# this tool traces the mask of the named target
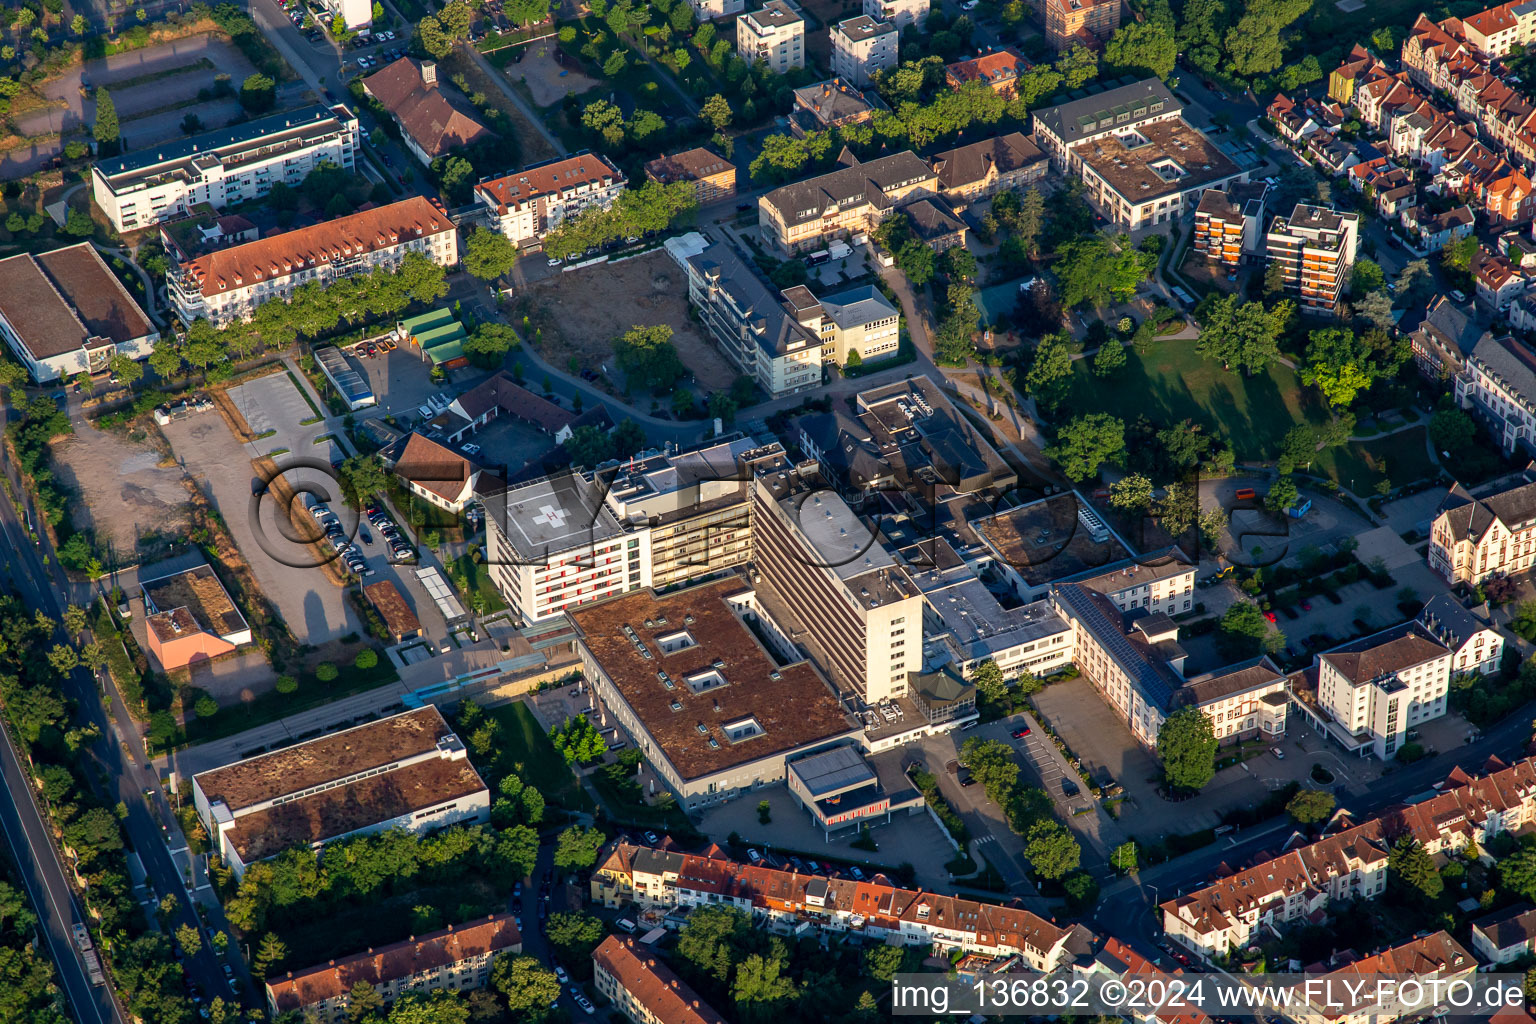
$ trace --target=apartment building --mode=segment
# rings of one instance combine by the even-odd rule
[[[1536,455],[1536,354],[1511,337],[1495,337],[1485,333],[1471,350],[1454,379],[1455,396],[1459,407],[1469,411],[1489,429],[1505,455],[1511,455],[1519,448]]]
[[[1536,909],[1527,904],[1520,904],[1474,921],[1471,926],[1471,941],[1474,952],[1489,964],[1504,965],[1536,952]]]
[[[900,32],[914,26],[921,29],[925,26],[930,9],[930,0],[863,0],[863,14],[873,19],[892,23]]]
[[[1127,126],[1073,146],[1071,160],[1086,185],[1085,196],[1096,210],[1117,228],[1127,232],[1171,222],[1193,207],[1208,188],[1226,189],[1247,179],[1247,174],[1198,129],[1178,116]]]
[[[1328,314],[1335,312],[1349,280],[1359,243],[1359,219],[1356,213],[1343,213],[1299,202],[1289,215],[1276,217],[1265,236],[1266,261],[1282,268],[1286,293],[1296,297],[1302,310]]]
[[[240,879],[248,865],[296,846],[317,847],[350,836],[376,833],[397,828],[420,833],[450,825],[488,821],[490,793],[468,759],[464,746],[435,707],[428,706],[334,733],[198,774],[192,778],[194,807],[218,855]]]
[[[1467,42],[1491,60],[1508,55],[1516,46],[1527,47],[1536,42],[1536,11],[1527,0],[1512,0],[1510,2],[1495,6],[1461,20],[1461,27]]]
[[[648,531],[620,522],[604,502],[598,486],[578,473],[563,473],[514,484],[504,492],[481,497],[487,513],[487,548],[492,580],[523,625],[542,622],[607,596],[652,585]]]
[[[158,340],[159,331],[89,243],[81,243],[37,255],[23,253],[0,260],[0,335],[35,383],[62,382],[83,372],[94,374],[106,371],[112,358],[119,355],[136,360],[148,358]]]
[[[732,197],[736,194],[736,166],[705,147],[696,147],[673,155],[665,155],[646,163],[644,170],[649,180],[670,184],[680,181],[694,181],[699,204],[704,205]]]
[[[203,316],[219,328],[237,320],[249,320],[259,306],[273,299],[288,301],[296,288],[312,282],[322,285],[381,268],[395,270],[409,253],[421,254],[444,268],[459,263],[458,231],[440,204],[415,195],[397,203],[374,208],[201,256],[173,267],[166,281],[172,307],[185,324]]]
[[[1317,706],[1326,716],[1323,723],[1333,738],[1352,750],[1388,760],[1405,744],[1408,731],[1445,714],[1453,665],[1453,651],[1434,632],[1414,620],[1350,642],[1316,655]]]
[[[1504,637],[1494,626],[1487,601],[1475,608],[1469,608],[1454,594],[1441,593],[1430,599],[1415,620],[1445,645],[1452,653],[1451,671],[1453,676],[1492,674],[1500,669],[1504,651]]]
[[[144,567],[139,574],[144,606],[148,653],[162,672],[169,672],[232,654],[241,646],[253,642],[252,631],[210,565],[199,558],[197,564],[165,573],[166,564]]]
[[[1240,182],[1225,189],[1209,188],[1202,195],[1195,212],[1192,248],[1210,261],[1218,264],[1230,271],[1245,263],[1257,262],[1264,254],[1265,198],[1269,187],[1263,182]]]
[[[1529,758],[1509,766],[1491,758],[1486,775],[1474,777],[1456,767],[1432,797],[1267,860],[1161,904],[1164,933],[1204,958],[1218,958],[1250,944],[1262,929],[1265,934],[1328,909],[1330,904],[1377,899],[1385,890],[1389,854],[1394,843],[1406,836],[1416,842],[1431,856],[1464,849],[1470,841],[1483,847],[1493,836],[1516,831],[1536,817],[1536,767]]]
[[[530,246],[569,219],[589,208],[608,208],[625,190],[627,182],[620,170],[599,154],[584,150],[574,155],[532,165],[508,175],[483,181],[475,187],[475,199],[485,207],[492,225],[509,240],[522,246]]]
[[[455,90],[451,92],[439,82],[436,63],[429,61],[419,62],[410,57],[402,57],[361,80],[364,91],[382,106],[399,127],[407,149],[425,165],[455,149],[462,149],[489,137],[492,133],[476,116],[467,99]]]
[[[883,873],[862,881],[734,862],[716,845],[701,854],[682,853],[664,836],[659,848],[642,847],[619,839],[601,854],[590,883],[592,900],[611,908],[632,904],[642,908],[668,909],[720,904],[737,907],[775,935],[797,934],[804,930],[831,936],[860,936],[866,942],[930,948],[940,955],[956,950],[1001,957],[1018,956],[1030,970],[1048,973],[1066,965],[1074,957],[1085,952],[1093,937],[1080,926],[1061,927],[1018,906],[1000,906],[927,891],[898,888]]]
[[[1470,206],[1464,205],[1438,213],[1430,213],[1427,207],[1415,205],[1405,208],[1399,215],[1400,221],[1419,248],[1431,253],[1438,252],[1453,243],[1472,234],[1475,227],[1475,214]]]
[[[749,66],[761,61],[777,75],[806,65],[805,38],[805,19],[782,0],[769,0],[762,8],[739,15],[736,22],[736,52]]]
[[[895,66],[899,60],[898,46],[899,36],[897,27],[893,23],[879,21],[863,14],[841,21],[830,30],[830,62],[834,75],[861,88],[871,84],[876,73]]]
[[[740,14],[745,8],[745,0],[689,0],[690,5],[693,9],[699,22],[715,20]]]
[[[593,981],[598,993],[635,1024],[726,1024],[725,1019],[657,959],[654,947],[640,944],[632,937],[609,936],[592,953]]]
[[[658,591],[723,573],[751,559],[751,479],[754,474],[785,465],[786,455],[778,441],[760,444],[748,436],[731,439],[704,443],[684,451],[643,452],[628,459],[610,475],[602,474],[607,486],[603,501],[620,523],[649,532],[650,579]]]
[[[1512,480],[1498,481],[1474,495],[1459,484],[1453,485],[1432,519],[1427,557],[1429,566],[1452,586],[1474,587],[1489,579],[1515,575],[1530,569],[1536,550],[1536,480],[1527,472]]]
[[[1423,1009],[1400,1005],[1391,995],[1377,999],[1376,980],[1384,975],[1396,978],[1401,986],[1408,978],[1423,985],[1449,985],[1469,979],[1478,969],[1478,961],[1445,930],[1421,935],[1404,944],[1358,960],[1317,978],[1317,982],[1330,987],[1316,990],[1350,994],[1343,997],[1312,995],[1313,989],[1302,987],[1303,998],[1287,1006],[1281,1015],[1296,1024],[1390,1024],[1405,1017],[1419,1018]]]
[[[656,775],[674,794],[680,807],[690,810],[713,806],[785,781],[788,761],[858,740],[859,722],[845,712],[823,675],[797,653],[785,630],[760,606],[742,578],[727,578],[658,595],[653,589],[636,591],[571,610],[584,675],[596,697],[633,740]]]
[[[1058,53],[1079,44],[1097,51],[1114,33],[1121,24],[1121,0],[1031,0],[1036,13],[1043,21],[1047,40]]]
[[[797,321],[787,306],[740,256],[729,242],[721,241],[686,259],[690,301],[722,352],[742,373],[752,378],[771,398],[819,387],[823,382],[823,344],[819,335]]]
[[[856,354],[859,362],[889,358],[899,352],[900,312],[873,285],[867,285],[818,299],[807,286],[799,285],[783,291],[783,298],[797,322],[822,341],[821,357],[823,364],[846,366],[851,355]]]
[[[946,82],[951,89],[957,90],[969,83],[977,81],[984,82],[995,92],[1009,99],[1015,98],[1017,79],[1029,68],[1029,63],[1021,56],[1008,49],[1002,49],[946,65],[945,70]]]
[[[1033,112],[1033,135],[1035,143],[1045,151],[1058,171],[1080,176],[1082,153],[1081,144],[1096,141],[1114,134],[1181,117],[1182,104],[1160,79],[1150,78],[1138,82],[1106,90]]]
[[[951,203],[960,206],[980,198],[991,196],[1006,189],[1022,189],[1043,180],[1049,168],[1049,160],[1030,138],[1015,132],[933,154],[931,161],[940,194]]]
[[[373,9],[371,0],[321,0],[321,5],[333,19],[340,18],[348,31],[355,32],[372,27]]]
[[[889,110],[888,106],[873,89],[860,89],[837,77],[793,90],[794,108],[790,115],[791,130],[803,137],[811,132],[870,122],[876,112]]]
[[[1073,976],[1096,986],[1113,978],[1129,984],[1145,985],[1150,990],[1170,993],[1168,998],[1141,1009],[1128,1009],[1121,1018],[1135,1024],[1210,1024],[1211,1018],[1196,1005],[1183,997],[1178,979],[1185,972],[1178,966],[1166,973],[1118,938],[1109,935],[1102,949],[1091,959],[1080,959],[1072,965]]]
[[[344,105],[328,106],[318,104],[96,162],[91,169],[93,198],[118,232],[127,233],[188,215],[195,205],[206,203],[216,209],[268,195],[275,182],[297,187],[310,172],[325,161],[353,171],[359,150],[358,118]]]
[[[784,255],[818,247],[833,238],[867,231],[878,225],[903,198],[936,194],[937,179],[931,167],[909,150],[861,163],[845,149],[839,161],[845,165],[836,171],[777,188],[759,199],[759,225],[763,240]]]
[[[1503,254],[1490,252],[1480,248],[1472,260],[1472,271],[1475,284],[1476,297],[1479,302],[1497,313],[1505,312],[1520,298],[1531,290],[1533,277]]]
[[[806,638],[821,655],[820,661],[837,690],[871,705],[907,695],[911,675],[922,668],[923,598],[904,571],[842,499],[834,495],[812,464],[761,474],[754,479],[753,531],[754,561],[764,583],[800,617]]]
[[[1443,385],[1462,372],[1465,361],[1485,332],[1469,315],[1468,311],[1447,296],[1441,295],[1431,300],[1418,324],[1408,331],[1408,338],[1420,374],[1432,382]],[[1405,320],[1401,328],[1406,329],[1412,325]]]
[[[349,1018],[353,987],[367,984],[388,1003],[407,992],[466,991],[486,987],[494,960],[501,955],[522,953],[522,939],[512,913],[500,913],[329,961],[325,964],[271,975],[265,981],[267,1008],[272,1019],[292,1012],[318,1024],[341,1024]]]

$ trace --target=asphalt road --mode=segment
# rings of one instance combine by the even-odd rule
[[[129,811],[123,825],[129,847],[139,855],[151,885],[159,895],[177,894],[179,905],[171,925],[172,930],[185,923],[201,928],[182,874],[165,843],[166,834],[178,835],[158,794],[153,810],[143,797],[144,788],[156,785],[156,778],[142,766],[142,752],[136,757],[129,753],[102,706],[97,683],[86,669],[80,667],[61,681],[65,696],[75,704],[80,719],[97,727],[100,737],[84,751],[109,784],[102,795],[108,807],[121,800]],[[0,502],[0,524],[12,553],[6,567],[12,586],[28,607],[60,620],[65,602],[59,595],[68,592],[67,583],[58,577],[56,559],[45,570],[36,547],[27,539],[9,500]],[[204,930],[205,940],[198,955],[187,960],[186,972],[208,998],[215,995],[238,1002],[224,977]],[[50,842],[45,852],[28,833],[29,856],[24,858],[45,872],[57,860]],[[84,1016],[84,1020],[118,1020],[115,1008],[108,1012],[104,990],[98,990],[101,1003],[96,1017]],[[107,686],[117,720],[129,721],[113,687]],[[7,459],[3,467],[17,494],[25,493]],[[49,910],[48,930],[56,926],[67,936],[69,920],[57,921]],[[11,789],[13,803],[25,810],[26,800],[17,800],[17,790]],[[79,961],[70,956],[65,962],[79,969]],[[13,782],[7,770],[7,786]]]

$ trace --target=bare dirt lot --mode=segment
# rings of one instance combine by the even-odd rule
[[[137,550],[140,539],[150,535],[177,536],[188,524],[187,494],[180,465],[170,461],[148,440],[133,442],[120,434],[101,431],[78,419],[75,434],[55,442],[53,450],[61,481],[75,488],[83,499],[73,505],[72,515],[75,528],[93,530],[102,543],[113,545],[120,558],[127,559]]]
[[[579,95],[599,85],[597,81],[585,75],[577,68],[560,66],[556,61],[554,55],[557,48],[553,40],[545,39],[528,45],[520,62],[507,65],[504,70],[509,79],[523,81],[527,86],[535,104],[543,109],[563,101],[567,94]]]
[[[663,250],[626,262],[601,264],[568,273],[559,273],[531,287],[528,294],[540,314],[541,336],[539,355],[554,366],[565,367],[573,355],[583,368],[597,368],[606,363],[613,372],[612,342],[634,325],[668,324],[681,360],[695,376],[699,388],[705,392],[728,388],[738,373],[689,319],[686,279],[682,271]]]

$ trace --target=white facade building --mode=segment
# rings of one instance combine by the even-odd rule
[[[317,106],[276,114],[227,128],[96,162],[92,168],[93,198],[119,232],[127,233],[188,215],[195,204],[206,203],[217,209],[267,195],[276,182],[297,187],[310,172],[325,161],[353,171],[359,148],[358,119],[346,106]]]
[[[782,0],[769,0],[762,8],[741,15],[736,22],[736,49],[739,56],[751,66],[761,60],[777,75],[806,65],[805,38],[805,19]]]
[[[840,22],[830,30],[831,62],[833,74],[861,88],[872,83],[876,72],[896,66],[899,59],[898,48],[899,32],[894,24],[874,20],[866,14]]]
[[[1392,758],[1405,742],[1408,730],[1445,714],[1453,662],[1453,651],[1419,622],[1408,622],[1317,655],[1318,706],[1327,712],[1340,739],[1353,743],[1383,759]]]
[[[485,207],[494,226],[510,241],[524,245],[531,244],[589,207],[608,208],[626,189],[626,180],[622,172],[600,155],[588,151],[527,167],[515,173],[481,182],[475,189],[476,200]]]
[[[873,19],[892,23],[897,29],[902,31],[914,26],[920,29],[925,25],[930,8],[930,0],[864,0],[862,9],[864,14]]]

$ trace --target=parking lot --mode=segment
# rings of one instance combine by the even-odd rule
[[[386,415],[416,419],[418,407],[426,404],[428,398],[452,398],[464,389],[458,385],[447,388],[431,381],[431,364],[422,357],[416,348],[406,345],[390,351],[381,351],[373,357],[359,357],[349,350],[347,357],[352,367],[365,375],[370,388],[378,401],[378,405],[358,411],[358,418],[382,417]]]
[[[504,415],[492,421],[473,435],[469,441],[480,446],[481,451],[473,457],[474,461],[485,467],[494,468],[503,473],[515,473],[530,460],[543,454],[555,445],[551,436],[528,424]]]

